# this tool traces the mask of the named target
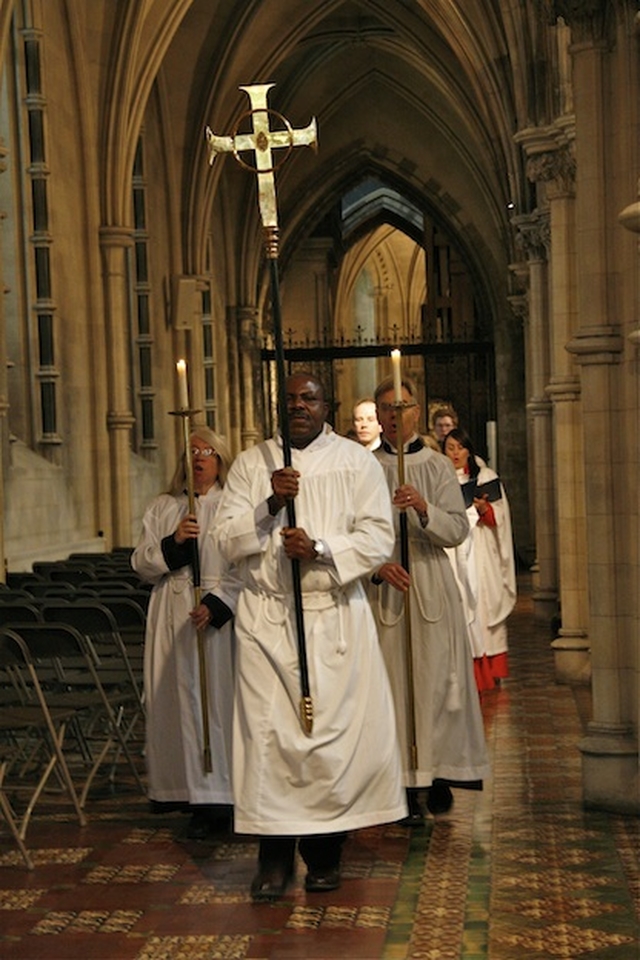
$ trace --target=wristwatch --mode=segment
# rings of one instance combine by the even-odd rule
[[[315,540],[313,543],[313,548],[315,556],[315,559],[319,559],[323,558],[326,552],[325,543],[321,540]]]

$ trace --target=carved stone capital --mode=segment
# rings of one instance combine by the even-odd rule
[[[528,260],[546,260],[551,241],[550,217],[547,211],[537,211],[533,214],[514,217],[512,223],[516,229],[516,244]]]
[[[564,195],[573,195],[575,191],[576,163],[573,145],[568,144],[564,146],[536,153],[528,157],[526,164],[526,171],[528,179],[533,183],[542,182],[547,184],[549,199]]]
[[[611,0],[552,0],[552,9],[556,17],[562,17],[567,25],[571,28],[573,41],[579,43],[591,41],[597,42],[607,40],[608,16],[615,5]]]
[[[522,324],[527,324],[529,317],[529,307],[528,296],[525,294],[519,294],[507,297],[511,308],[514,318]]]
[[[238,307],[236,311],[237,327],[240,344],[242,348],[249,350],[255,349],[259,347],[258,338],[258,310],[254,307],[247,306],[243,307]]]

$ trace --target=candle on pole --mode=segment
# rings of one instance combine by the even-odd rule
[[[402,391],[401,360],[401,354],[399,349],[395,349],[391,351],[395,401],[399,404],[403,402]]]
[[[179,404],[181,410],[189,410],[189,400],[186,363],[184,359],[179,359],[176,364],[178,377],[179,399]]]
[[[409,769],[413,777],[413,785],[415,785],[415,772],[418,768],[415,698],[411,619],[411,605],[410,590],[404,592],[404,614],[405,656],[407,687],[407,731],[409,750]],[[406,406],[402,393],[401,354],[400,349],[393,349],[391,353],[397,428],[396,433],[397,466],[398,470],[398,486],[405,486],[404,442],[404,432],[403,413]],[[399,517],[400,543],[400,553],[401,565],[409,573],[409,547],[407,509],[401,509]]]
[[[198,411],[190,410],[186,360],[180,358],[177,362],[179,409],[171,414],[181,417],[183,430],[185,476],[187,491],[188,509],[189,515],[196,516],[196,503],[193,472],[193,461],[190,438],[191,430],[190,417]],[[212,762],[209,721],[209,708],[206,653],[204,628],[197,628],[197,653],[198,657],[203,743],[203,768],[205,775],[212,772]],[[199,549],[197,539],[192,539],[191,544],[192,548],[191,565],[195,607],[201,603],[202,596]]]

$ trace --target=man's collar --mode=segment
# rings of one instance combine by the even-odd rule
[[[324,444],[334,433],[333,428],[329,423],[324,422],[322,429],[318,435],[304,447],[299,448],[292,446],[292,450],[307,450],[315,445]],[[279,446],[282,446],[282,435],[279,430],[275,438]]]
[[[410,441],[404,446],[404,453],[411,454],[419,451],[425,446],[419,435],[414,435]],[[391,445],[387,439],[383,437],[381,443],[382,448],[389,454],[393,455],[397,455],[397,450]]]

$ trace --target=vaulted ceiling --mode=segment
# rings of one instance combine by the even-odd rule
[[[537,35],[539,17],[528,19],[528,4],[482,0],[314,0],[250,0],[195,0],[191,3],[157,0],[137,14],[140,57],[135,78],[127,84],[132,93],[155,73],[166,115],[171,118],[173,148],[182,161],[177,167],[185,195],[183,245],[188,269],[196,269],[216,203],[222,203],[240,233],[235,242],[250,249],[257,227],[255,183],[226,158],[208,168],[204,135],[207,124],[218,134],[230,134],[250,104],[239,86],[273,81],[268,103],[298,128],[316,117],[319,131],[318,153],[298,149],[277,175],[283,257],[290,246],[336,216],[342,196],[371,176],[379,179],[442,226],[494,293],[503,285],[511,250],[509,219],[514,211],[526,212],[529,201],[520,152],[512,137],[521,128],[548,119],[549,57]]]

